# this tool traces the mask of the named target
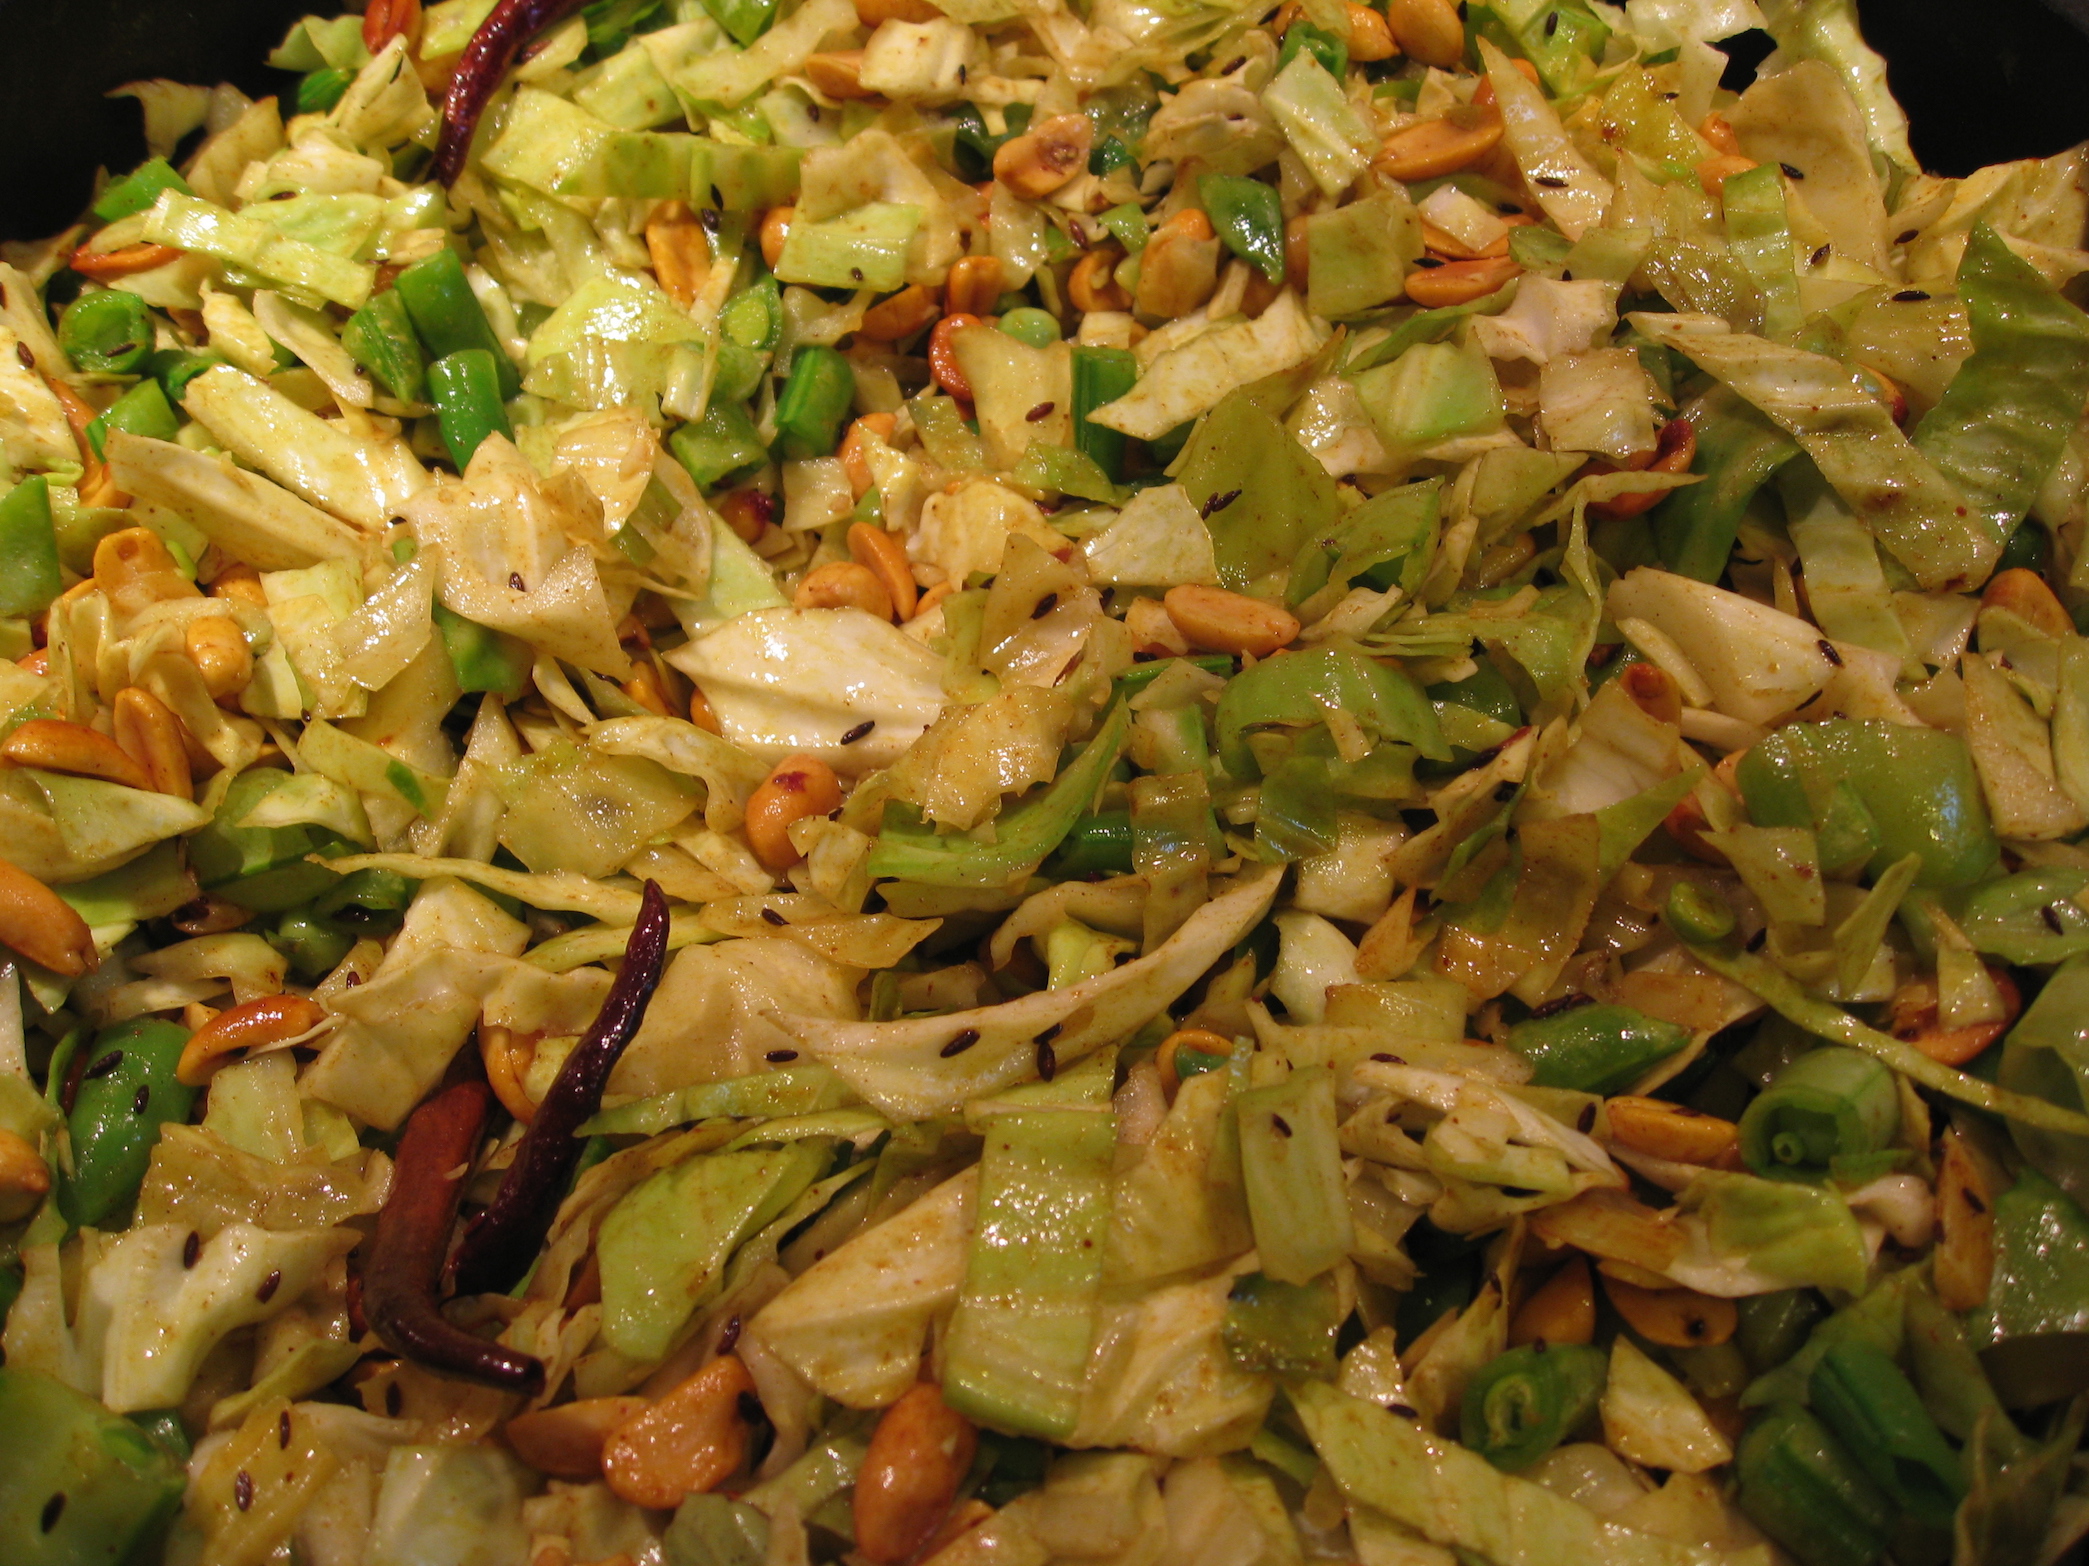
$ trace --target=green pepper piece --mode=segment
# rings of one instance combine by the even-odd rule
[[[2043,524],[2032,519],[2019,524],[2010,535],[1997,564],[1997,574],[2010,569],[2028,569],[2043,576],[2051,564],[2051,538]]]
[[[1504,1472],[1521,1472],[1573,1434],[1595,1411],[1607,1382],[1608,1360],[1603,1351],[1591,1347],[1535,1342],[1500,1353],[1480,1369],[1467,1385],[1461,1409],[1461,1441]]]
[[[1097,463],[1114,484],[1123,482],[1127,438],[1123,433],[1092,423],[1091,415],[1101,407],[1128,393],[1138,380],[1137,360],[1129,350],[1077,345],[1072,350],[1072,407],[1075,449]]]
[[[309,982],[316,981],[337,967],[354,944],[354,936],[304,910],[292,910],[280,920],[270,940],[286,956],[295,974]]]
[[[1603,1004],[1579,1007],[1516,1024],[1509,1032],[1508,1044],[1532,1062],[1534,1085],[1603,1094],[1619,1093],[1659,1062],[1689,1045],[1690,1031],[1621,1005]]]
[[[126,1416],[167,1452],[181,1462],[186,1463],[193,1451],[193,1445],[181,1420],[178,1410],[168,1408],[137,1411]]]
[[[163,441],[173,440],[181,426],[159,382],[154,379],[145,379],[130,388],[113,404],[88,424],[86,430],[92,449],[98,457],[102,455],[105,437],[109,430],[119,430]]]
[[[435,360],[428,368],[428,387],[446,447],[461,474],[482,441],[495,433],[512,440],[513,431],[501,399],[501,383],[496,356],[485,349],[462,349]]]
[[[375,295],[350,317],[341,330],[342,344],[388,395],[401,403],[425,402],[427,360],[413,326],[405,297],[396,287]]]
[[[1685,941],[1703,944],[1723,941],[1734,930],[1735,918],[1731,908],[1725,902],[1718,901],[1691,882],[1678,879],[1671,888],[1663,915],[1673,931]]]
[[[1285,264],[1285,230],[1280,198],[1275,187],[1255,179],[1225,174],[1204,174],[1199,181],[1199,194],[1215,231],[1231,252],[1257,269],[1273,283],[1283,277]],[[1296,24],[1286,36],[1286,48],[1298,33],[1318,31],[1305,24]]]
[[[100,289],[80,294],[64,310],[58,324],[58,344],[78,369],[89,374],[130,374],[136,372],[153,349],[154,334],[147,306],[137,295],[120,289]]]
[[[765,274],[730,299],[720,314],[720,327],[725,340],[741,348],[755,352],[773,351],[780,341],[782,325],[781,288],[774,276]]]
[[[110,223],[146,210],[155,204],[162,193],[171,189],[183,195],[194,195],[191,187],[165,158],[154,156],[126,175],[110,183],[95,202],[91,211],[104,223]]]
[[[1912,852],[1923,860],[1915,885],[1927,888],[1968,886],[1986,877],[1999,853],[1976,772],[1963,740],[1949,732],[1879,721],[1835,719],[1820,723],[1787,726],[1747,752],[1735,774],[1751,820],[1758,826],[1799,826],[1817,830],[1836,818],[1835,786],[1845,781],[1876,829],[1877,845],[1866,867],[1875,877]]]
[[[1827,1308],[1812,1289],[1790,1289],[1744,1298],[1737,1302],[1738,1318],[1735,1339],[1752,1373],[1758,1376],[1788,1361],[1802,1346]]]
[[[668,440],[672,453],[700,488],[709,490],[734,471],[764,461],[767,455],[752,418],[742,404],[720,400],[714,396],[701,420],[680,426]]]
[[[337,105],[352,83],[355,73],[344,68],[324,67],[301,76],[295,91],[296,112],[301,115],[328,113]]]
[[[792,358],[790,373],[777,400],[775,417],[780,451],[787,460],[825,457],[835,450],[855,396],[855,383],[848,361],[835,349],[819,346],[800,347]]]
[[[997,323],[1000,331],[1033,348],[1046,348],[1061,340],[1059,322],[1048,312],[1029,305],[1006,312]]]
[[[1892,1070],[1869,1054],[1843,1046],[1826,1046],[1801,1056],[1782,1069],[1766,1089],[1750,1103],[1739,1124],[1742,1158],[1757,1175],[1770,1179],[1817,1182],[1828,1178],[1837,1160],[1862,1158],[1886,1149],[1899,1129],[1899,1096]]]
[[[462,261],[454,251],[445,249],[406,268],[395,281],[394,290],[400,294],[418,338],[432,360],[465,350],[483,350],[491,355],[499,381],[498,400],[505,402],[520,392],[520,374],[505,354],[464,272]]]
[[[0,616],[13,617],[39,614],[64,590],[46,477],[39,475],[22,480],[0,500]]]
[[[2089,1386],[2089,1215],[2036,1167],[2027,1163],[2013,1186],[1995,1199],[1995,1270],[1986,1303],[1967,1315],[1967,1338],[1981,1356],[2003,1402],[2012,1406],[2036,1406]]]
[[[312,902],[312,916],[374,933],[396,929],[420,884],[393,871],[373,868],[351,872]]]
[[[211,351],[191,352],[179,349],[168,349],[154,352],[147,361],[147,369],[158,381],[171,405],[180,406],[189,383],[210,369],[227,362],[222,356]]]
[[[1737,1455],[1740,1507],[1756,1524],[1806,1566],[1868,1566],[1881,1555],[1893,1514],[1891,1504],[1823,1425],[1802,1406],[1787,1403],[1759,1419],[1744,1436]]]
[[[163,1123],[185,1121],[198,1091],[179,1082],[175,1073],[189,1030],[155,1018],[139,1018],[102,1031],[88,1053],[88,1063],[80,1078],[69,1123],[75,1167],[61,1189],[61,1211],[76,1226],[97,1226],[126,1209],[135,1198]]]
[[[1961,1465],[1910,1381],[1889,1356],[1875,1345],[1852,1339],[1833,1344],[1815,1368],[1809,1384],[1812,1406],[1870,1477],[1903,1509],[1931,1525],[1947,1526],[1966,1488]]]
[[[1133,840],[1130,813],[1127,809],[1090,814],[1077,818],[1051,864],[1054,876],[1070,880],[1093,875],[1116,875],[1133,873]]]
[[[1305,1285],[1282,1283],[1256,1271],[1236,1278],[1230,1290],[1221,1334],[1231,1361],[1243,1370],[1292,1378],[1309,1377],[1332,1379],[1337,1367],[1336,1346],[1340,1319],[1333,1289],[1325,1277]]]
[[[312,853],[343,853],[349,846],[332,832],[306,824],[277,827],[247,827],[239,825],[266,795],[289,781],[291,774],[278,768],[253,768],[241,774],[227,789],[213,822],[189,838],[189,858],[201,888],[258,912],[279,912],[304,905],[339,879],[335,872],[306,859]]]
[[[49,1376],[29,1369],[0,1368],[0,1429],[6,1430],[10,1458],[0,1466],[0,1530],[11,1566],[77,1566],[157,1559],[159,1539],[179,1506],[186,1478],[181,1465],[137,1426]]]
[[[1697,440],[1691,471],[1702,476],[1702,482],[1672,492],[1650,515],[1660,556],[1672,572],[1711,583],[1723,574],[1749,502],[1800,449],[1795,440],[1733,390],[1721,384],[1685,411]]]
[[[434,622],[443,639],[460,691],[493,693],[508,701],[518,699],[527,687],[534,662],[534,651],[526,641],[470,621],[438,602],[431,606]]]
[[[1310,23],[1298,22],[1291,25],[1283,34],[1277,66],[1279,73],[1302,51],[1309,53],[1339,82],[1344,78],[1349,63],[1347,41]]]
[[[1156,659],[1151,662],[1136,665],[1118,677],[1112,686],[1116,695],[1126,697],[1144,689],[1174,664],[1173,659]],[[1224,677],[1234,672],[1235,660],[1230,654],[1191,655],[1186,661],[1199,668]]]

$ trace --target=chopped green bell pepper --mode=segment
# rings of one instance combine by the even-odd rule
[[[108,430],[119,430],[163,441],[170,441],[178,434],[180,423],[158,380],[146,378],[130,388],[113,404],[88,424],[86,430],[93,451],[100,457]]]
[[[155,204],[162,192],[171,189],[185,195],[194,195],[191,187],[164,157],[152,157],[123,177],[111,182],[93,204],[92,212],[104,223],[110,223],[146,210]]]
[[[159,1541],[180,1504],[186,1479],[182,1466],[137,1425],[108,1411],[98,1402],[35,1370],[0,1367],[0,1430],[6,1431],[9,1459],[0,1465],[0,1531],[11,1566],[98,1566],[157,1559]]]
[[[138,295],[120,289],[100,289],[80,294],[64,310],[58,324],[58,344],[77,368],[89,374],[130,374],[138,371],[153,348],[154,335],[148,307]]]
[[[1283,277],[1285,265],[1285,227],[1280,198],[1274,186],[1249,177],[1207,173],[1199,179],[1199,193],[1212,227],[1229,251],[1255,268],[1272,283]],[[1306,24],[1297,24],[1286,35],[1286,50],[1292,49],[1291,39],[1302,33],[1318,32]],[[1341,67],[1328,67],[1339,77]]]
[[[767,454],[752,418],[741,403],[718,400],[714,395],[702,419],[680,426],[669,439],[670,450],[700,489],[708,490],[737,469],[765,461]]]
[[[1518,1472],[1536,1462],[1582,1426],[1595,1411],[1607,1382],[1608,1356],[1594,1347],[1539,1342],[1507,1350],[1484,1365],[1467,1384],[1461,1411],[1461,1440],[1505,1472]]]
[[[1621,1005],[1599,1004],[1578,1007],[1516,1024],[1508,1034],[1508,1044],[1533,1063],[1533,1083],[1540,1086],[1603,1094],[1619,1093],[1656,1064],[1689,1045],[1690,1031]]]
[[[1868,1566],[1884,1552],[1886,1531],[1894,1518],[1892,1504],[1818,1419],[1798,1404],[1786,1404],[1757,1420],[1741,1441],[1737,1456],[1740,1506],[1750,1519],[1806,1566]]]
[[[0,500],[0,617],[30,616],[41,613],[64,588],[46,477],[39,475],[22,480]]]
[[[518,394],[521,387],[519,372],[504,352],[470,284],[456,251],[445,249],[406,268],[395,280],[394,289],[400,296],[416,334],[430,359],[440,359],[464,350],[482,350],[491,355],[498,380],[498,399],[504,402]]]
[[[435,409],[444,442],[459,473],[464,472],[482,440],[495,433],[512,440],[513,431],[502,401],[498,356],[486,349],[462,349],[435,360],[427,369],[428,392]]]
[[[775,413],[780,453],[789,460],[828,456],[835,450],[855,396],[854,378],[847,359],[833,348],[808,345],[793,355],[789,375],[778,397]]]
[[[1921,1521],[1947,1527],[1967,1486],[1960,1464],[1910,1380],[1886,1353],[1873,1344],[1851,1339],[1831,1346],[1814,1370],[1810,1383],[1812,1406],[1873,1481],[1902,1508]]]
[[[136,1196],[163,1123],[185,1121],[198,1091],[177,1081],[176,1068],[190,1033],[175,1024],[146,1016],[102,1031],[88,1051],[69,1120],[74,1169],[61,1188],[60,1208],[71,1223],[96,1227],[127,1209]]]
[[[351,316],[341,330],[342,344],[387,395],[400,402],[419,403],[427,399],[427,357],[415,332],[404,295],[396,287],[377,294]]]

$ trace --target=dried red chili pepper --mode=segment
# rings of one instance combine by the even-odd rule
[[[469,1224],[456,1255],[455,1276],[461,1292],[486,1292],[510,1288],[529,1268],[557,1211],[585,1144],[573,1133],[596,1112],[612,1070],[641,1023],[664,966],[669,924],[665,897],[656,883],[648,880],[619,973],[591,1028],[565,1061],[516,1150],[515,1157],[492,1204]]]
[[[462,52],[445,97],[442,120],[432,166],[433,176],[447,188],[462,172],[480,115],[522,46],[534,36],[579,9],[582,0],[500,0]]]
[[[541,1361],[464,1331],[443,1317],[438,1306],[439,1283],[457,1210],[487,1116],[490,1094],[484,1082],[468,1079],[442,1091],[415,1110],[398,1145],[392,1185],[361,1272],[361,1305],[371,1327],[394,1352],[428,1367],[531,1396],[543,1389],[544,1369]]]

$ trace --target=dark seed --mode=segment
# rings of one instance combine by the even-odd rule
[[[90,1064],[82,1074],[82,1080],[92,1080],[111,1074],[121,1066],[123,1059],[123,1051],[114,1050]]]
[[[1917,289],[1906,289],[1892,295],[1893,302],[1926,302],[1932,297],[1927,292]]]
[[[1271,1124],[1280,1136],[1288,1138],[1293,1135],[1292,1129],[1286,1120],[1280,1115],[1272,1113],[1271,1118]]]
[[[1039,620],[1052,612],[1058,605],[1059,600],[1057,592],[1045,594],[1033,607],[1030,616],[1033,620]]]
[[[132,1114],[137,1115],[143,1115],[148,1109],[151,1099],[151,1089],[150,1084],[141,1084],[134,1095],[131,1106]]]
[[[1405,1065],[1404,1060],[1395,1054],[1381,1052],[1373,1054],[1370,1058],[1376,1062],[1400,1065]]]
[[[200,1233],[192,1230],[185,1240],[182,1259],[184,1270],[192,1269],[199,1259],[202,1243]]]
[[[280,1269],[271,1271],[258,1287],[256,1291],[256,1300],[261,1303],[266,1303],[272,1299],[280,1287],[282,1276]]]
[[[1213,494],[1200,510],[1200,518],[1208,520],[1212,515],[1227,508],[1240,497],[1242,490],[1237,489]]]
[[[1577,1129],[1586,1135],[1593,1127],[1596,1116],[1596,1107],[1593,1103],[1584,1106],[1577,1118]]]
[[[764,922],[774,927],[784,927],[788,922],[782,914],[770,907],[765,907],[760,910],[760,916]]]
[[[1897,236],[1894,242],[1897,245],[1905,245],[1917,238],[1920,230],[1909,230]]]
[[[1549,1352],[1549,1344],[1544,1338],[1539,1337],[1532,1340],[1531,1348],[1535,1354],[1544,1354]]]
[[[396,1381],[386,1386],[385,1403],[388,1416],[394,1418],[399,1416],[403,1408],[403,1391]]]
[[[717,1351],[720,1356],[731,1352],[739,1340],[742,1329],[742,1318],[737,1313],[729,1318],[720,1336]]]
[[[945,1058],[953,1058],[974,1046],[982,1036],[977,1028],[966,1028],[953,1036],[940,1050],[940,1057]]]
[[[850,275],[853,281],[860,283],[864,280],[864,273],[861,268],[852,266],[850,269]]]
[[[766,1052],[765,1058],[769,1063],[782,1064],[798,1059],[798,1052],[792,1049],[783,1048]]]
[[[511,589],[519,593],[527,591],[524,580],[519,572],[511,572],[509,583]]]
[[[1421,269],[1434,269],[1446,264],[1442,258],[1425,255],[1415,260],[1414,265]]]
[[[1026,422],[1039,422],[1050,416],[1056,406],[1055,402],[1049,400],[1038,404],[1027,411],[1025,415]]]
[[[1970,1189],[1962,1188],[1960,1193],[1963,1201],[1975,1214],[1985,1214],[1988,1210],[1986,1204],[1978,1194]]]
[[[1822,656],[1834,666],[1839,668],[1844,666],[1844,660],[1831,642],[1825,639],[1820,639],[1817,644]]]
[[[1387,1410],[1400,1417],[1407,1418],[1418,1417],[1417,1410],[1404,1402],[1393,1401],[1386,1404]]]
[[[2054,906],[2048,905],[2040,909],[2041,916],[2048,927],[2054,934],[2064,934],[2064,925]]]
[[[1046,1043],[1052,1041],[1059,1035],[1063,1028],[1063,1023],[1054,1023],[1036,1035],[1036,1043]]]
[[[359,987],[363,981],[360,974],[352,970],[345,977],[345,987]]]
[[[1245,57],[1243,56],[1235,59],[1222,69],[1221,75],[1231,75],[1245,64]]]
[[[66,1505],[67,1498],[65,1492],[56,1492],[49,1498],[42,1509],[40,1516],[40,1524],[42,1532],[49,1533],[55,1527],[63,1512]]]
[[[1535,181],[1539,186],[1547,188],[1565,188],[1571,182],[1565,178],[1556,176],[1538,176]]]
[[[1058,1067],[1056,1053],[1051,1044],[1047,1042],[1039,1042],[1036,1048],[1036,1067],[1040,1079],[1046,1082],[1054,1080]]]
[[[1790,179],[1797,181],[1805,178],[1803,171],[1788,163],[1780,163],[1780,167],[1783,173]]]
[[[1556,9],[1548,13],[1543,31],[1545,37],[1549,39],[1556,34],[1559,23],[1559,13]]]
[[[279,1441],[279,1449],[287,1449],[290,1444],[292,1432],[292,1417],[290,1412],[287,1408],[280,1413],[278,1429]]]
[[[234,1497],[237,1508],[243,1513],[249,1511],[253,1503],[255,1488],[253,1477],[249,1471],[242,1469],[236,1473],[234,1488]]]
[[[18,360],[25,369],[35,370],[36,366],[34,354],[26,344],[18,342],[16,351]]]
[[[1810,265],[1817,267],[1825,263],[1831,253],[1831,245],[1824,244],[1814,251],[1810,258]]]
[[[875,727],[875,720],[866,720],[848,729],[841,737],[838,743],[845,745],[856,743],[868,735]]]
[[[715,208],[707,207],[701,210],[698,215],[699,222],[706,231],[713,234],[718,233],[722,220],[721,212]]]

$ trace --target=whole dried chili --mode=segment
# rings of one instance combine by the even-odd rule
[[[456,1255],[455,1275],[460,1292],[486,1292],[509,1288],[530,1268],[584,1148],[575,1131],[599,1109],[602,1092],[620,1056],[637,1031],[664,966],[668,932],[667,901],[657,884],[648,880],[622,967],[589,1032],[566,1059],[540,1106],[491,1205],[469,1225]]]
[[[544,1369],[541,1361],[469,1333],[449,1322],[438,1309],[439,1280],[462,1193],[487,1117],[490,1094],[484,1082],[467,1079],[442,1091],[415,1110],[398,1145],[394,1178],[361,1273],[361,1305],[370,1326],[390,1349],[421,1364],[503,1389],[533,1395],[543,1389]]]
[[[532,37],[579,9],[582,0],[500,0],[462,52],[445,97],[442,122],[432,165],[433,176],[447,188],[462,172],[480,116],[518,52]]]

